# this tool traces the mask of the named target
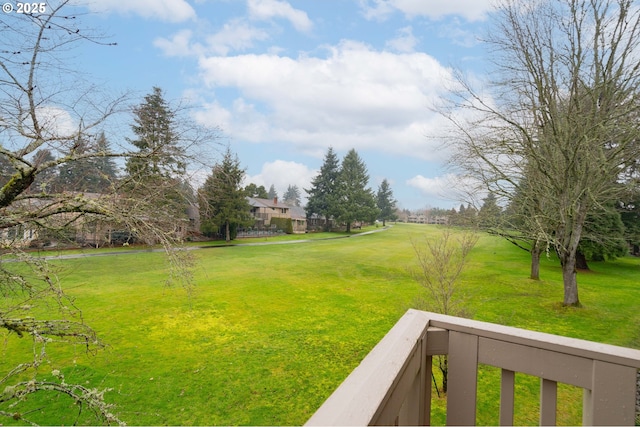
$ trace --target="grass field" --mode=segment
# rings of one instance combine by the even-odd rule
[[[296,244],[211,248],[194,251],[196,292],[190,299],[184,289],[163,287],[168,268],[161,253],[142,253],[55,261],[63,284],[83,310],[86,321],[95,328],[108,347],[94,356],[87,356],[82,349],[60,349],[55,356],[56,363],[64,360],[66,380],[113,388],[106,400],[117,404],[117,414],[130,425],[298,425],[304,422],[402,315],[422,290],[406,274],[413,261],[410,237],[439,232],[437,227],[399,224],[384,232],[363,236]],[[560,267],[554,259],[542,260],[541,281],[528,280],[529,255],[501,239],[482,236],[460,281],[460,292],[475,319],[625,346],[640,348],[640,284],[640,260],[630,257],[611,262],[590,264],[593,271],[579,274],[581,309],[562,308],[562,287]],[[537,381],[518,377],[517,424],[537,424]],[[486,368],[480,376],[479,424],[495,424],[497,372]],[[558,394],[570,403],[560,406],[559,422],[573,424],[580,421],[581,395],[571,388],[561,388]],[[0,372],[4,372],[17,361],[14,356],[29,346],[8,339],[0,350]],[[44,414],[31,417],[42,424],[70,424],[75,418],[62,419]],[[53,403],[59,414],[72,403],[62,399]],[[444,420],[436,404],[434,420]]]

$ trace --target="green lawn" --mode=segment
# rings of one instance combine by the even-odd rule
[[[161,253],[142,253],[57,261],[62,281],[83,311],[86,320],[109,346],[95,356],[88,356],[80,349],[62,349],[54,356],[71,366],[65,370],[67,381],[79,381],[114,389],[106,399],[117,404],[117,414],[130,425],[298,425],[304,422],[402,315],[421,291],[405,271],[413,260],[410,237],[439,231],[437,227],[399,224],[386,231],[370,235],[297,244],[213,248],[194,251],[196,292],[190,299],[184,289],[164,287],[168,267]],[[460,291],[475,319],[626,346],[640,347],[639,260],[631,257],[608,263],[592,263],[592,272],[579,275],[582,309],[561,308],[562,293],[561,272],[555,259],[543,259],[540,282],[528,280],[528,254],[503,240],[483,235],[461,280]],[[497,373],[485,368],[480,372],[480,386],[487,388],[479,405],[479,424],[494,423]],[[523,377],[516,386],[522,390],[518,423],[536,423],[537,382]],[[561,408],[560,422],[574,423],[580,420],[578,393],[561,388],[558,395],[568,397],[569,404]],[[20,344],[10,340],[0,348],[0,373],[11,367]],[[69,424],[76,419],[46,418],[31,417],[43,424]],[[55,403],[58,413],[71,403],[62,399]]]

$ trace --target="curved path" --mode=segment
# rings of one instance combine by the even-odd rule
[[[290,244],[309,243],[319,241],[351,238],[373,234],[389,229],[392,225],[387,225],[382,228],[355,234],[349,235],[312,239],[308,239],[266,242],[256,242],[218,245],[200,246],[193,246],[184,248],[184,250],[194,250],[231,247],[244,246],[282,245]],[[59,255],[44,256],[39,258],[46,260],[60,260],[108,256],[123,255],[150,252],[164,252],[164,249],[132,249],[132,250],[108,252],[94,253]],[[16,262],[20,260],[3,260],[3,262]]]

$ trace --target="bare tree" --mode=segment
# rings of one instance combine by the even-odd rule
[[[0,187],[0,317],[0,334],[4,341],[31,339],[32,347],[14,368],[0,374],[0,415],[30,424],[29,415],[21,410],[22,405],[36,394],[53,393],[68,395],[77,405],[79,417],[91,413],[95,418],[83,418],[76,422],[121,423],[104,399],[104,390],[68,383],[46,349],[53,345],[83,345],[89,350],[100,348],[100,342],[92,329],[84,323],[81,312],[66,295],[53,270],[43,260],[24,251],[24,246],[32,239],[59,232],[73,231],[87,225],[104,224],[104,230],[124,229],[143,238],[163,243],[175,270],[170,276],[190,288],[187,253],[178,249],[179,238],[171,224],[176,224],[169,214],[158,208],[157,200],[163,195],[163,187],[156,182],[140,198],[120,189],[127,183],[110,176],[102,194],[91,194],[68,190],[51,185],[58,170],[75,162],[104,159],[157,158],[162,152],[140,152],[125,143],[113,149],[98,142],[98,135],[110,130],[109,121],[115,114],[126,110],[125,98],[100,96],[100,89],[84,81],[83,76],[74,72],[73,46],[80,42],[92,43],[96,48],[106,44],[100,35],[83,27],[78,14],[80,10],[71,0],[48,1],[30,14],[4,14],[0,16],[0,32],[3,42],[0,52],[0,156],[2,167]]]
[[[562,266],[565,306],[580,306],[576,273],[576,257],[586,217],[589,211],[615,201],[623,189],[618,181],[625,168],[640,155],[638,116],[640,109],[640,10],[633,0],[536,0],[525,2],[501,0],[496,8],[495,25],[486,41],[491,48],[495,66],[491,88],[482,93],[460,77],[454,95],[458,97],[443,111],[456,129],[451,138],[457,150],[453,160],[458,169],[479,181],[483,187],[508,200],[519,194],[526,206],[519,212],[527,216],[525,233],[538,249],[548,244],[556,250]]]
[[[478,235],[469,229],[454,233],[450,228],[446,228],[436,237],[425,236],[422,240],[415,239],[411,241],[416,257],[416,266],[409,269],[411,275],[425,290],[425,296],[420,298],[416,302],[416,306],[421,309],[449,315],[460,316],[466,315],[463,305],[463,299],[457,291],[458,279],[464,268],[470,252],[478,241]],[[446,356],[438,356],[438,366],[443,376],[442,383],[442,389],[446,394],[447,388],[448,365]]]

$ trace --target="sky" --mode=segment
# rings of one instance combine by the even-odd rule
[[[341,159],[353,147],[368,167],[370,186],[375,192],[384,178],[388,180],[400,208],[415,210],[431,207],[450,208],[460,204],[451,188],[451,171],[446,168],[447,147],[433,135],[447,123],[433,108],[445,93],[453,68],[480,75],[487,64],[480,39],[485,33],[492,0],[93,0],[84,21],[108,35],[118,46],[86,48],[79,66],[114,91],[131,90],[141,98],[156,86],[162,88],[168,100],[188,99],[192,117],[203,125],[221,128],[221,143],[235,152],[246,171],[246,183],[275,187],[281,197],[289,185],[296,185],[303,191],[317,174],[330,145]]]

